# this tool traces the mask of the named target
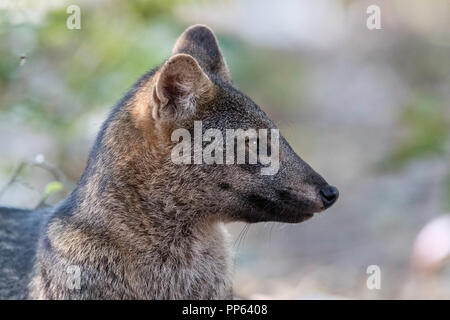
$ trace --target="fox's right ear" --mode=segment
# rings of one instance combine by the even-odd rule
[[[204,102],[212,98],[214,87],[211,81],[193,57],[186,54],[175,54],[161,67],[152,90],[151,101],[152,99],[152,115],[155,120],[173,120],[185,118],[194,113],[199,103]]]
[[[172,54],[185,53],[193,56],[204,70],[208,73],[216,76],[227,82],[231,83],[231,75],[222,54],[216,37],[211,29],[205,25],[197,24],[186,29],[180,36],[176,42],[172,52]]]

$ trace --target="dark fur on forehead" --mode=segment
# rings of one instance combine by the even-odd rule
[[[201,108],[198,116],[203,122],[204,128],[218,128],[223,130],[227,129],[270,128],[275,128],[274,124],[268,117],[264,111],[249,97],[231,84],[226,82],[219,78],[215,77],[210,77],[216,86],[216,95],[214,100],[209,103],[206,107]],[[200,114],[201,110],[204,112]]]
[[[218,76],[227,82],[231,82],[231,78],[230,73],[221,52],[216,38],[212,30],[208,27],[204,25],[194,25],[185,30],[181,36],[178,39],[173,49],[172,54],[183,53],[189,54],[195,58],[206,73]]]

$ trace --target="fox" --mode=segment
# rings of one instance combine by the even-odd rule
[[[301,223],[332,206],[338,198],[339,192],[297,155],[283,136],[279,135],[279,171],[270,175],[260,174],[261,164],[174,163],[170,153],[178,141],[172,140],[172,133],[181,127],[193,134],[195,122],[201,121],[203,131],[213,127],[224,134],[227,129],[277,129],[276,125],[254,101],[236,88],[216,37],[209,27],[198,24],[187,28],[178,38],[168,59],[142,76],[113,108],[102,125],[89,155],[85,169],[75,187],[68,197],[55,206],[37,211],[11,208],[0,208],[0,297],[4,299],[232,299],[233,254],[225,224],[232,222],[258,223],[263,222]]]

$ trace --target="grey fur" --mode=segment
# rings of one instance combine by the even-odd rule
[[[35,211],[20,209],[0,207],[0,299],[25,299],[28,294],[28,286],[37,246],[41,224],[49,214],[49,209]]]
[[[301,222],[311,217],[313,213],[326,209],[318,192],[328,183],[295,153],[282,136],[280,143],[280,170],[275,176],[260,176],[259,165],[176,165],[170,159],[170,152],[174,144],[169,137],[175,128],[186,128],[192,132],[194,120],[202,120],[205,128],[218,128],[224,132],[227,128],[275,128],[274,124],[254,102],[232,86],[229,72],[212,31],[204,26],[193,26],[185,31],[175,45],[173,56],[161,66],[145,74],[116,106],[104,123],[89,157],[85,171],[72,194],[54,209],[49,219],[39,218],[44,227],[40,237],[29,295],[32,299],[223,299],[232,297],[232,255],[223,223],[233,221],[259,222],[264,221]],[[14,251],[27,256],[23,265],[28,265],[32,254],[23,243],[12,249],[7,244],[22,238],[29,221],[40,216],[33,212],[19,212],[14,221],[6,220],[1,228],[10,232],[3,249],[10,257]],[[29,277],[29,268],[20,271],[20,257],[13,265],[0,256],[3,269],[0,281],[17,281],[18,288],[23,288]],[[4,293],[12,297],[23,297],[23,289]],[[33,242],[36,238],[37,227],[27,234]],[[182,109],[190,107],[190,113]],[[79,278],[74,270],[80,271]]]

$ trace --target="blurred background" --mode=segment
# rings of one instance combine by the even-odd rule
[[[216,32],[236,86],[255,100],[271,117],[300,156],[340,190],[342,196],[332,208],[303,224],[295,225],[268,223],[249,226],[237,223],[230,225],[236,257],[234,283],[235,295],[244,298],[295,299],[348,298],[367,299],[450,298],[450,0],[423,1],[419,0],[351,1],[305,0],[117,1],[112,0],[56,1],[5,1],[0,1],[0,205],[32,208],[45,204],[54,204],[66,196],[80,176],[96,134],[107,113],[139,76],[167,58],[178,35],[188,26],[195,23],[206,23]],[[367,6],[377,4],[381,10],[381,30],[369,30],[366,25]],[[68,30],[66,8],[73,3],[81,8],[81,30]],[[367,267],[377,265],[381,272],[381,289],[369,290]]]

